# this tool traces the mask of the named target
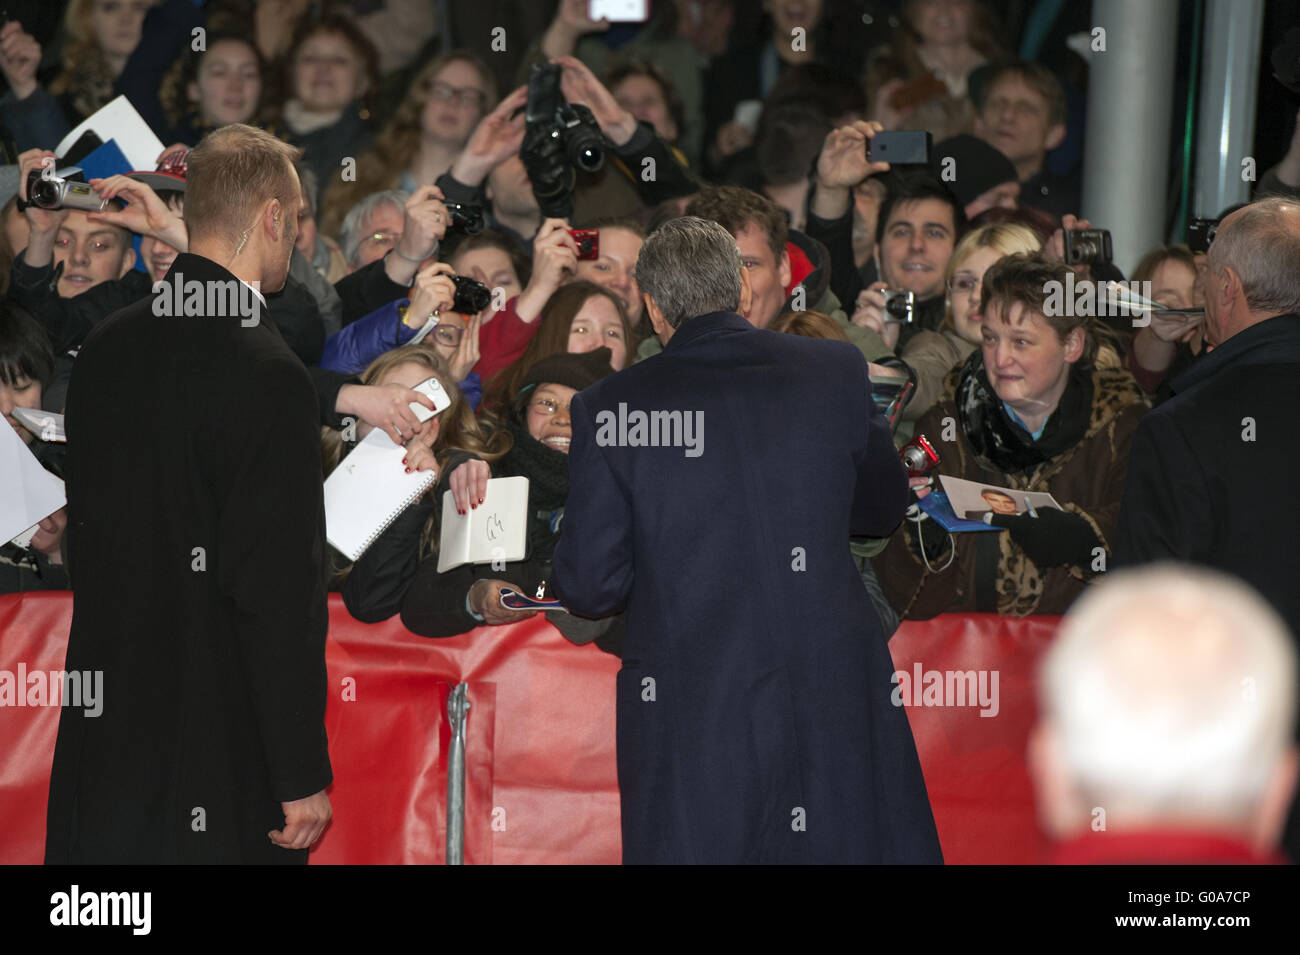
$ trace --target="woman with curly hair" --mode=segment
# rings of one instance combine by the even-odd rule
[[[406,590],[421,559],[436,553],[441,496],[446,482],[431,489],[390,524],[356,562],[348,566],[337,552],[332,552],[336,562],[334,587],[340,589],[349,613],[362,622],[378,622],[398,613]],[[445,361],[432,344],[423,343],[395,348],[378,357],[362,375],[362,385],[398,384],[411,387],[434,376],[452,400],[450,406],[431,420],[422,443],[431,449],[441,473],[451,456],[466,453],[490,463],[500,459],[512,445],[508,434],[478,420],[448,372]],[[329,474],[357,442],[365,438],[371,428],[359,422],[354,440],[345,440],[338,431],[322,427],[322,457],[325,474]]]
[[[372,148],[358,159],[355,181],[345,181],[336,176],[325,192],[320,226],[326,234],[334,235],[346,212],[367,195],[387,189],[415,190],[419,184],[432,184],[449,169],[464,148],[477,123],[497,104],[496,80],[480,57],[467,50],[456,50],[435,58],[413,80],[404,99]]]

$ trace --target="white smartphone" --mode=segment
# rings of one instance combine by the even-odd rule
[[[612,23],[621,22],[644,22],[650,18],[650,0],[588,0],[588,18],[592,20],[604,19]]]
[[[423,405],[417,402],[409,402],[409,407],[421,422],[426,421],[440,413],[451,405],[451,399],[437,378],[431,377],[415,386],[413,390],[419,391],[427,396],[434,402],[435,410],[431,411]]]

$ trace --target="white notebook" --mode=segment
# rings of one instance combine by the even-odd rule
[[[489,479],[484,502],[463,515],[457,513],[454,497],[450,490],[444,493],[439,549],[438,573],[466,564],[479,564],[522,560],[525,556],[529,481],[525,476]]]
[[[19,546],[28,546],[39,522],[66,504],[63,482],[44,468],[8,422],[0,420],[0,492],[0,543],[18,538]]]
[[[407,449],[394,443],[383,430],[373,429],[340,463],[324,482],[327,538],[330,544],[351,560],[356,561],[383,531],[437,480],[434,471],[406,473],[402,461]]]

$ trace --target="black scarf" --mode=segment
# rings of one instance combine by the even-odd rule
[[[955,395],[958,422],[978,457],[997,471],[1008,474],[1028,471],[1070,449],[1085,436],[1090,422],[1093,387],[1091,369],[1081,368],[1077,362],[1071,366],[1066,388],[1056,409],[1047,420],[1040,439],[1036,442],[1023,427],[1012,420],[987,379],[981,349],[975,349],[962,368]]]
[[[548,560],[552,557],[569,488],[568,456],[535,440],[528,432],[526,425],[512,423],[508,426],[514,438],[513,446],[502,461],[502,469],[505,474],[526,476],[529,482],[528,558]]]

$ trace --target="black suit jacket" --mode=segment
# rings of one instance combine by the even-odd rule
[[[274,847],[266,834],[284,824],[280,804],[317,793],[332,781],[324,728],[326,607],[324,519],[317,397],[306,369],[268,322],[245,328],[236,317],[159,317],[152,295],[107,318],[92,330],[77,360],[67,404],[68,568],[76,587],[66,669],[103,672],[102,712],[96,717],[69,706],[61,714],[50,785],[46,861],[54,863],[182,863],[305,862],[306,853]],[[231,281],[231,274],[207,259],[185,253],[172,266],[188,280]]]

